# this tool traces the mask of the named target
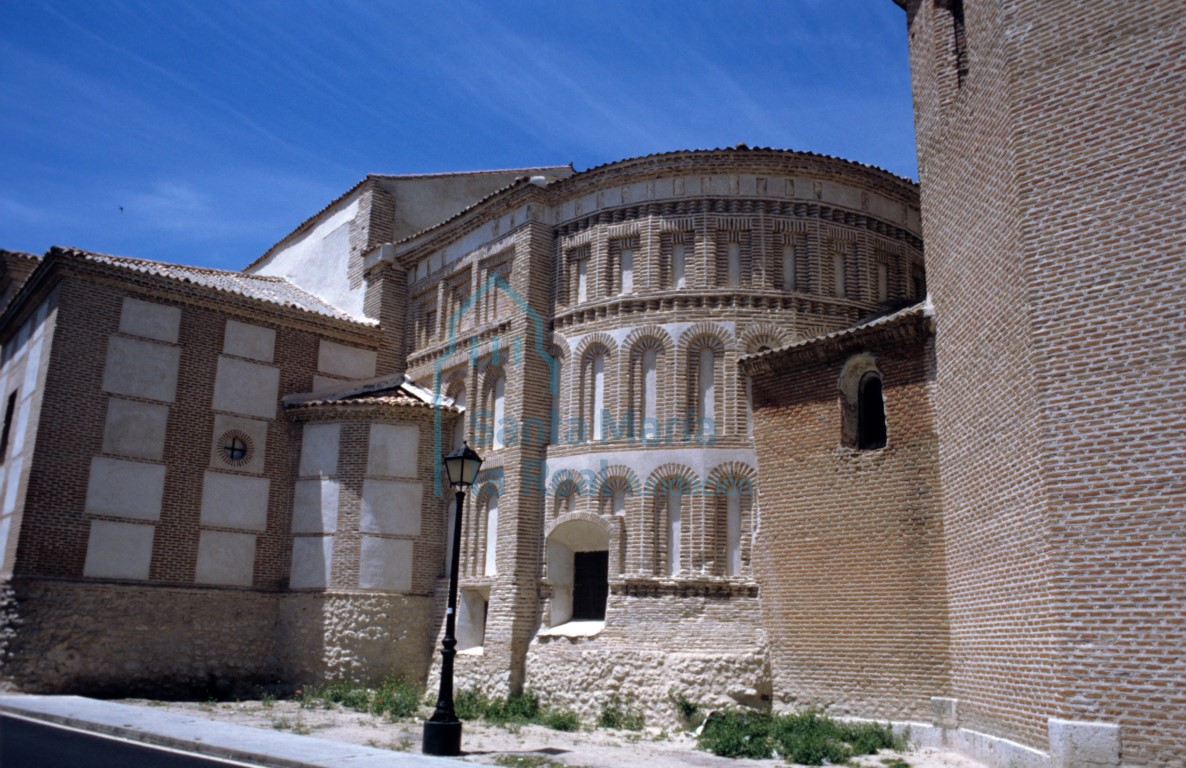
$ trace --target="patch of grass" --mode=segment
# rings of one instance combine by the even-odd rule
[[[378,689],[374,691],[371,700],[370,710],[376,714],[385,714],[392,719],[396,719],[414,716],[418,711],[423,692],[419,686],[402,678],[389,678],[380,685]]]
[[[323,708],[330,709],[336,705],[357,711],[389,716],[392,720],[416,714],[423,694],[420,687],[401,678],[390,678],[374,689],[352,682],[336,682],[324,686],[307,688],[301,695],[300,706],[305,709]]]
[[[564,763],[556,759],[541,755],[530,755],[502,754],[495,757],[494,764],[506,768],[563,768]]]
[[[911,768],[911,764],[901,758],[885,758],[880,761],[887,768]]]
[[[574,732],[579,730],[581,725],[579,717],[573,712],[568,710],[547,711],[542,718],[543,724],[552,729],[563,732]]]
[[[307,735],[311,733],[311,729],[308,727],[300,716],[290,720],[287,716],[282,716],[273,719],[271,724],[274,729],[281,730],[289,730],[295,734],[302,735]]]
[[[459,720],[483,720],[491,724],[506,727],[513,730],[522,725],[539,724],[560,731],[577,731],[581,725],[576,713],[561,709],[553,710],[542,707],[535,692],[527,691],[520,695],[507,697],[492,697],[477,689],[466,689],[458,692],[454,698],[454,707]]]
[[[275,696],[269,693],[265,693],[261,698],[261,706],[266,709],[272,708],[276,700]]]
[[[615,729],[639,731],[645,726],[645,717],[642,712],[635,707],[632,701],[628,700],[624,701],[617,694],[613,694],[602,704],[597,723],[598,727],[610,729]]]
[[[873,754],[882,749],[902,749],[905,741],[893,733],[890,726],[873,723],[842,723],[827,717],[813,709],[793,715],[775,716],[762,713],[731,711],[715,713],[708,719],[699,739],[700,747],[720,756],[759,759],[770,758],[776,752],[789,762],[817,765],[842,763],[855,756]]]

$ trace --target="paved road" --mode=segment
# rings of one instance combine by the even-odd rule
[[[251,764],[201,756],[161,747],[157,747],[4,713],[0,713],[0,765],[4,768],[221,768],[250,766]]]

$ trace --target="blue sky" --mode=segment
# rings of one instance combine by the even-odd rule
[[[421,173],[571,163],[578,169],[652,152],[746,144],[814,151],[853,159],[916,179],[904,13],[891,0],[718,0],[407,2],[222,0],[129,2],[0,0],[0,247],[41,253],[54,243],[144,258],[238,270],[368,173]]]

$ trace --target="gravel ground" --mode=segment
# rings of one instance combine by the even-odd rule
[[[721,758],[697,749],[693,735],[684,732],[591,730],[565,733],[534,725],[501,727],[466,722],[463,737],[464,760],[475,763],[532,768],[619,768],[623,766],[645,766],[649,768],[771,768],[788,765],[780,760],[748,760]],[[420,752],[421,719],[392,720],[382,717],[339,707],[303,709],[296,701],[174,702],[127,700],[123,703],[261,728],[269,728],[398,751]],[[901,753],[885,751],[851,761],[850,765],[883,768],[903,768],[903,762],[911,768],[984,768],[983,764],[949,752],[923,749]]]

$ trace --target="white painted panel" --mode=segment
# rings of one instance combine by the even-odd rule
[[[169,402],[174,401],[181,348],[119,336],[113,336],[109,338],[103,384],[104,390],[116,394],[122,394]]]
[[[292,533],[332,533],[336,531],[339,500],[339,484],[337,480],[323,479],[297,480],[294,485],[294,507],[292,525]]]
[[[379,477],[417,477],[417,467],[419,427],[415,425],[372,424],[370,428],[367,475]]]
[[[374,377],[376,366],[376,351],[360,349],[321,339],[319,348],[318,367],[319,372],[355,379],[368,378]]]
[[[361,544],[359,587],[365,589],[396,591],[406,591],[411,589],[413,566],[413,541],[407,540],[383,539],[364,535]]]
[[[266,528],[270,482],[268,478],[246,476],[207,471],[204,477],[200,517],[201,524],[257,531],[262,531]]]
[[[92,521],[84,567],[84,576],[95,578],[148,579],[151,560],[154,531],[153,525],[100,521]]]
[[[4,516],[0,518],[0,577],[6,577],[11,575],[12,567],[12,557],[10,557],[10,551],[15,555],[15,542],[10,542],[9,537],[12,532],[12,516]]]
[[[217,368],[213,407],[217,410],[264,418],[274,418],[277,410],[279,372],[278,368],[226,357],[220,356]]]
[[[16,509],[24,458],[23,456],[18,456],[9,460],[6,470],[3,503],[0,509],[0,514],[7,515],[13,515]]]
[[[304,425],[299,471],[300,477],[320,477],[336,475],[339,451],[340,423],[308,423]]]
[[[167,405],[126,400],[114,397],[109,399],[103,438],[102,449],[105,453],[159,461],[163,455],[169,409]]]
[[[256,543],[256,536],[252,534],[211,531],[202,531],[200,535],[197,565],[195,579],[198,583],[250,586],[253,581],[253,572]]]
[[[128,297],[123,300],[119,329],[121,333],[175,343],[178,341],[178,336],[181,311],[179,307],[169,306]]]
[[[166,469],[164,465],[143,463],[100,456],[92,457],[85,509],[88,513],[147,520],[158,520],[160,516]]]
[[[332,560],[333,535],[324,537],[299,537],[293,539],[292,560],[290,575],[290,588],[298,589],[324,588],[329,584]]]
[[[417,536],[420,532],[422,483],[413,482],[365,479],[363,485],[360,527],[361,532]]]
[[[254,359],[269,363],[273,361],[276,333],[274,329],[244,323],[228,318],[225,329],[223,353]]]
[[[349,388],[349,380],[340,378],[314,374],[313,379],[312,392],[334,391]]]
[[[21,386],[22,392],[26,395],[31,395],[35,389],[39,378],[42,359],[42,353],[45,348],[45,335],[39,335],[36,340],[29,344],[29,349],[25,364],[24,374]]]

